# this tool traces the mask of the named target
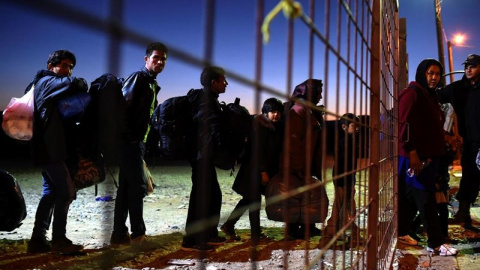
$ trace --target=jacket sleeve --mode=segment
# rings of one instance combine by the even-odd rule
[[[415,120],[413,116],[415,115],[414,108],[417,99],[417,95],[414,89],[407,88],[403,90],[400,96],[399,101],[399,138],[403,145],[405,152],[409,152],[415,148],[415,143],[414,141],[415,137],[411,133],[411,128],[410,128]]]
[[[451,84],[447,85],[444,87],[437,89],[437,93],[439,98],[439,102],[442,104],[447,103],[452,103],[453,99],[453,90],[455,86],[455,82]]]
[[[466,106],[466,116],[467,120],[466,122],[468,138],[471,144],[471,150],[477,153],[480,148],[480,121],[478,120],[480,117],[480,105],[477,103],[480,99],[480,90],[471,90]]]
[[[35,101],[35,105],[39,113],[41,119],[48,119],[52,110],[53,106],[57,106],[57,103],[61,98],[73,95],[77,93],[83,92],[87,92],[88,86],[86,82],[83,78],[69,77],[46,76],[38,81],[35,85],[35,90],[34,95]]]

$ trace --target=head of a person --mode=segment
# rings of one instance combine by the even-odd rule
[[[224,69],[214,66],[208,66],[203,69],[200,80],[202,86],[206,89],[208,89],[214,93],[218,94],[225,93],[228,82],[227,82]]]
[[[355,115],[351,113],[347,113],[343,115],[342,116],[340,120],[341,128],[348,134],[354,134],[358,132],[359,131],[359,127],[360,119]]]
[[[420,84],[424,88],[433,90],[438,86],[441,81],[443,74],[443,65],[438,61],[434,59],[425,59],[421,61],[417,68],[415,78],[416,82]]]
[[[307,80],[296,86],[292,94],[292,99],[299,98],[309,101],[315,105],[322,99],[323,85],[323,84],[322,80],[316,79],[307,79]]]
[[[262,114],[264,114],[273,122],[277,122],[281,120],[283,111],[284,109],[283,103],[279,99],[275,98],[272,97],[265,100],[262,107]]]
[[[149,71],[152,74],[156,76],[158,74],[162,72],[166,64],[167,59],[168,51],[167,47],[162,43],[158,42],[154,42],[154,43],[149,44],[146,50],[145,57],[144,56],[145,62],[145,66]]]
[[[480,80],[480,56],[475,54],[469,54],[463,64],[464,65],[465,73],[466,78],[470,80],[473,84],[474,83]]]
[[[74,68],[76,64],[76,59],[75,55],[71,52],[67,50],[58,50],[51,53],[50,54],[47,61],[47,69],[53,72],[58,75],[63,76],[71,76]]]

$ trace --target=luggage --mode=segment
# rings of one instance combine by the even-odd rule
[[[9,173],[3,170],[0,170],[0,231],[7,231],[9,232],[14,230],[22,225],[22,221],[27,217],[25,201],[20,187],[15,178]]]
[[[329,200],[324,185],[320,185],[320,182],[317,178],[313,177],[305,183],[304,180],[295,174],[291,174],[285,177],[283,173],[278,173],[268,182],[265,193],[266,203],[266,209],[267,217],[271,220],[291,223],[324,223],[328,213]],[[300,193],[288,198],[280,198],[282,195],[285,196],[290,192],[301,187],[306,188],[310,186],[306,197],[304,193]],[[285,205],[284,199],[288,200]],[[307,216],[309,217],[307,222]]]

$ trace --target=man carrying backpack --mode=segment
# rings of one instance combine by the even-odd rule
[[[58,50],[51,53],[47,61],[47,70],[39,70],[34,79],[28,86],[26,91],[34,91],[34,100],[35,106],[32,144],[34,161],[42,167],[43,188],[42,196],[37,207],[32,235],[27,248],[27,253],[44,253],[52,251],[59,254],[68,255],[76,254],[84,249],[82,245],[73,244],[71,240],[66,237],[66,229],[69,206],[76,197],[76,191],[67,166],[67,160],[74,158],[76,144],[75,121],[62,118],[59,112],[58,103],[61,99],[83,92],[87,92],[88,85],[84,79],[71,76],[76,63],[76,56],[68,50]],[[51,245],[47,240],[46,235],[51,222],[52,224],[52,238]]]
[[[168,51],[167,47],[163,43],[156,42],[148,45],[144,59],[146,65],[140,70],[131,74],[125,80],[122,90],[125,101],[125,112],[124,125],[125,129],[122,133],[120,152],[119,181],[119,185],[115,201],[114,224],[111,239],[111,245],[131,244],[140,245],[146,240],[145,234],[146,230],[143,215],[143,199],[147,194],[147,180],[144,176],[144,165],[143,160],[145,149],[145,144],[150,128],[150,121],[152,114],[157,102],[157,95],[160,89],[156,81],[156,76],[163,71],[166,63]],[[128,215],[130,215],[130,223],[131,235],[129,234],[127,226],[125,225]]]
[[[194,133],[199,135],[191,141],[195,144],[192,148],[189,159],[192,169],[192,187],[190,196],[188,214],[186,222],[186,235],[184,236],[181,249],[185,251],[209,251],[213,250],[212,245],[221,245],[227,238],[218,236],[218,232],[217,227],[219,222],[222,199],[222,193],[218,182],[215,165],[213,161],[215,152],[225,144],[225,135],[223,130],[222,111],[218,98],[220,94],[225,93],[228,83],[225,77],[225,73],[223,69],[218,67],[207,67],[203,69],[200,80],[204,89],[191,91],[188,95],[192,106],[192,114],[194,122]]]

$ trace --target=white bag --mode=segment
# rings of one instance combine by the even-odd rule
[[[6,135],[14,139],[20,140],[27,141],[31,140],[33,133],[33,125],[34,117],[33,119],[34,105],[34,87],[32,84],[32,88],[22,97],[18,98],[13,97],[10,101],[3,113],[2,127]]]

